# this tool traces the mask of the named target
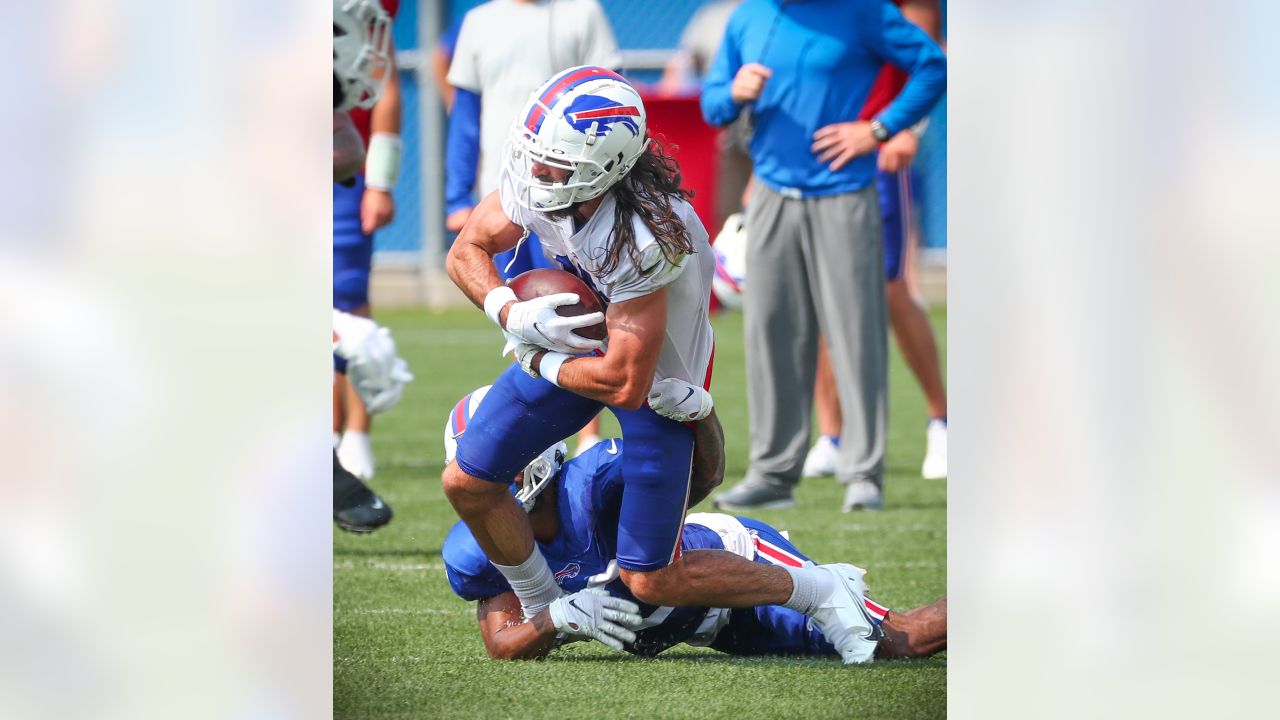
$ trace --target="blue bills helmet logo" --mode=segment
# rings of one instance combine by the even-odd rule
[[[581,95],[574,99],[564,113],[565,120],[577,131],[586,134],[595,126],[594,136],[606,136],[615,124],[620,124],[627,128],[634,135],[638,135],[640,131],[636,120],[640,115],[639,107],[627,106],[606,97],[591,95]]]

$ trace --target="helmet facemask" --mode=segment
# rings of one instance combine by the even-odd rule
[[[567,445],[563,442],[558,442],[533,460],[524,470],[522,484],[515,496],[516,500],[520,502],[526,512],[532,511],[538,497],[558,474],[563,463],[567,456]]]
[[[335,94],[335,111],[344,111],[355,107],[370,109],[381,96],[387,73],[393,71],[391,56],[391,19],[376,0],[334,0],[333,39]]]

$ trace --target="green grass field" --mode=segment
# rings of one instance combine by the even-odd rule
[[[596,642],[563,647],[544,662],[518,663],[488,661],[476,626],[474,607],[451,594],[439,552],[444,536],[456,519],[440,488],[443,427],[449,410],[465,392],[491,382],[504,367],[499,334],[481,313],[471,309],[434,314],[423,311],[381,312],[377,319],[390,327],[417,377],[399,406],[375,424],[374,442],[379,471],[371,485],[395,508],[393,523],[367,537],[334,531],[333,697],[335,718],[516,718],[617,717],[640,718],[758,718],[945,717],[946,654],[925,660],[877,662],[869,666],[843,667],[837,658],[734,658],[705,649],[675,648],[652,660],[614,653]],[[755,516],[787,531],[799,548],[818,562],[848,561],[865,568],[873,598],[891,607],[904,609],[931,602],[946,592],[946,483],[920,479],[926,415],[918,388],[894,348],[891,354],[891,406],[884,512],[841,514],[842,488],[831,479],[807,479],[800,485],[795,509],[758,512]],[[741,315],[728,314],[716,319],[717,346],[713,393],[726,436],[727,486],[738,481],[746,468],[748,438]],[[946,310],[935,310],[931,316],[945,357]],[[606,416],[606,434],[618,432],[611,416]]]

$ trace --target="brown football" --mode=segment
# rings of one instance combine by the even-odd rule
[[[603,304],[593,289],[578,276],[566,271],[555,269],[543,268],[525,272],[512,279],[508,284],[519,300],[523,301],[538,297],[561,293],[576,293],[580,301],[575,304],[561,306],[556,310],[559,315],[569,317],[604,311]],[[608,336],[605,322],[572,331],[581,336],[596,340],[603,340]]]

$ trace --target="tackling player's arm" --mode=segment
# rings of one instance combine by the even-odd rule
[[[707,497],[723,480],[725,469],[724,438],[723,429],[714,410],[710,415],[693,423],[694,433],[694,450],[690,494],[688,506],[693,507]]]
[[[522,622],[522,606],[514,592],[508,592],[481,600],[477,603],[477,617],[485,646],[489,656],[494,659],[533,659],[543,657],[554,647],[557,632],[546,609],[527,622]]]
[[[477,307],[483,308],[487,293],[504,284],[493,262],[493,256],[514,247],[524,233],[523,228],[509,219],[501,207],[498,192],[494,191],[484,198],[476,207],[452,246],[447,257],[446,268],[451,279]],[[501,315],[504,322],[509,303]]]
[[[559,367],[553,381],[561,387],[612,406],[635,410],[645,403],[658,361],[658,350],[664,342],[667,308],[667,288],[663,287],[651,293],[611,304],[605,315],[608,338],[608,353],[603,356],[582,356],[568,358]],[[532,366],[545,376],[546,351],[539,351],[534,357]]]

